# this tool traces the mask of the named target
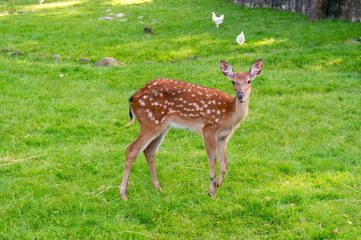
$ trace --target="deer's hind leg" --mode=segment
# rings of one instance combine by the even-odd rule
[[[162,129],[154,129],[143,128],[141,127],[138,137],[127,147],[126,152],[126,162],[125,164],[123,176],[120,188],[120,195],[124,201],[128,199],[126,193],[127,186],[129,178],[131,168],[134,162],[134,161],[141,151],[148,147],[149,144],[163,132]]]
[[[147,160],[148,166],[150,173],[152,181],[154,187],[161,190],[162,192],[162,188],[160,186],[157,176],[155,168],[155,156],[158,148],[162,142],[165,136],[169,129],[167,129],[164,131],[150,143],[144,151],[143,151],[145,156]]]

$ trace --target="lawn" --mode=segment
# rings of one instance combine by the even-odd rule
[[[0,239],[275,239],[360,239],[361,232],[361,43],[344,44],[361,36],[361,24],[335,20],[307,22],[307,16],[269,9],[246,8],[221,0],[46,0],[40,6],[37,0],[0,1],[0,49],[11,48],[0,53]],[[215,197],[208,197],[209,167],[201,136],[181,130],[171,130],[160,147],[156,159],[156,169],[163,193],[153,188],[144,155],[139,155],[132,168],[129,181],[127,203],[119,198],[119,187],[125,162],[125,149],[138,135],[139,123],[123,128],[128,121],[128,98],[146,82],[159,77],[178,79],[221,90],[233,96],[232,83],[220,73],[219,60],[225,60],[237,71],[248,71],[252,63],[261,57],[264,62],[263,70],[253,83],[248,117],[235,132],[228,145],[228,172]],[[101,57],[112,57],[123,64],[115,67],[92,67]],[[210,18],[212,10],[218,15],[225,14],[225,19],[218,30]],[[234,40],[242,30],[247,40],[241,47]],[[152,27],[153,35],[144,34],[143,27]],[[10,51],[23,51],[23,55],[11,56]],[[89,58],[91,62],[81,63],[79,58]],[[114,20],[97,20],[110,15]],[[54,54],[61,54],[61,59],[51,59]],[[114,17],[119,13],[124,13],[123,18]],[[22,14],[18,10],[30,10]]]

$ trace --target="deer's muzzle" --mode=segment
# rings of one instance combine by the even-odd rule
[[[237,98],[240,102],[244,102],[245,98],[244,93],[242,92],[237,92],[236,96]]]

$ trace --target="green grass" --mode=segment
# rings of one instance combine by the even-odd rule
[[[40,7],[34,0],[0,1],[0,48],[24,51],[23,56],[13,57],[4,52],[0,53],[0,239],[233,239],[358,239],[361,235],[361,97],[361,44],[343,44],[361,35],[361,24],[335,20],[328,20],[309,23],[306,16],[269,9],[244,8],[222,0],[157,0],[151,1],[87,0],[69,1],[46,0]],[[213,199],[207,196],[209,181],[208,164],[201,136],[180,130],[170,130],[157,154],[156,166],[163,193],[153,189],[145,157],[140,155],[133,166],[128,187],[129,202],[121,201],[118,195],[125,159],[125,149],[137,136],[139,123],[123,129],[128,120],[128,98],[146,82],[159,77],[174,78],[219,89],[233,95],[231,83],[220,73],[219,62],[223,58],[237,71],[247,71],[257,58],[264,59],[264,68],[253,84],[248,118],[241,125],[228,144],[229,167],[223,184]],[[92,67],[92,63],[105,56],[114,58],[126,64],[119,67],[103,68]],[[108,8],[114,13],[124,13],[128,21],[97,21],[99,17],[107,16]],[[224,23],[217,30],[211,19],[210,11],[225,15]],[[238,46],[234,40],[242,30],[247,39],[243,46]],[[7,10],[36,10],[21,14],[8,14]],[[143,33],[144,26],[150,26],[155,34],[150,36]],[[81,57],[91,58],[90,64],[78,63]],[[60,53],[63,61],[56,62],[50,57]],[[142,64],[152,60],[155,64]],[[336,227],[339,233],[331,234]]]

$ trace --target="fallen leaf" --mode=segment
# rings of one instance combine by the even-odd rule
[[[350,221],[347,221],[348,224],[352,225],[354,224]]]
[[[218,221],[217,223],[219,224],[223,222]]]
[[[290,205],[292,206],[296,204],[292,203]]]
[[[338,233],[338,232],[337,228],[333,230],[332,234],[334,234]]]
[[[155,221],[155,218],[153,218],[152,221]]]

